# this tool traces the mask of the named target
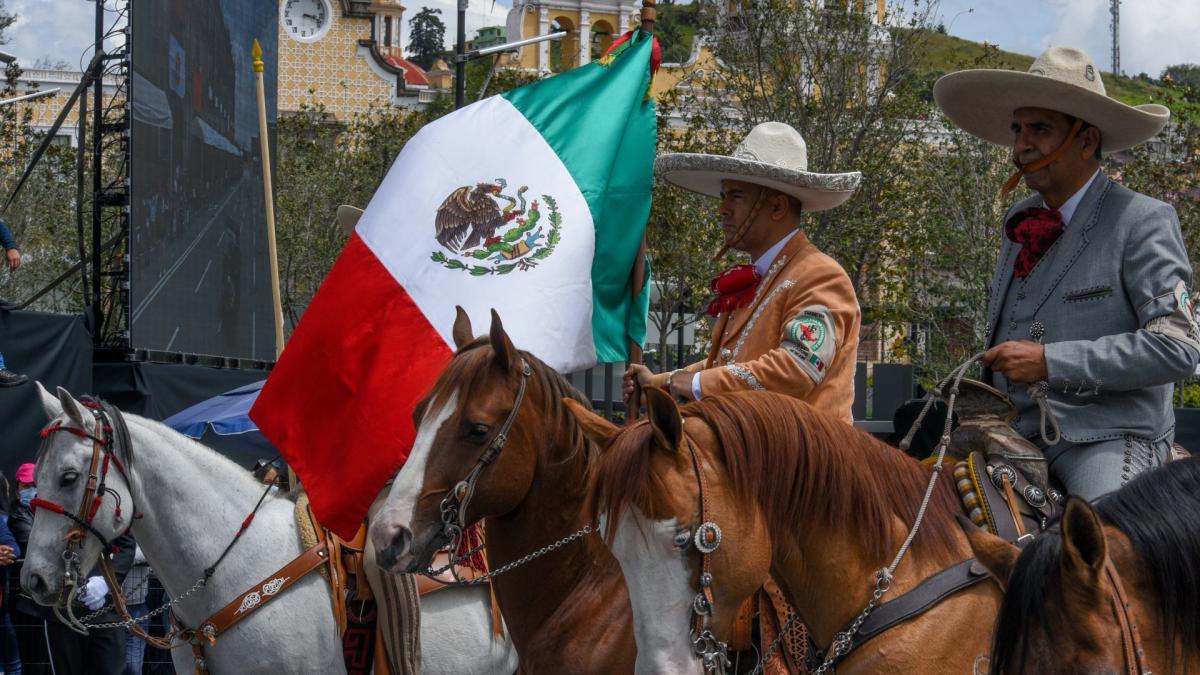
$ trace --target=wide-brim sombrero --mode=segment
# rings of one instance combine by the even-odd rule
[[[858,172],[828,174],[807,171],[807,146],[798,131],[784,123],[768,122],[756,126],[729,156],[698,153],[670,153],[659,157],[655,164],[655,173],[665,181],[691,191],[713,197],[720,197],[722,180],[736,180],[764,186],[794,197],[800,201],[802,210],[811,212],[828,210],[845,202],[857,188],[863,176]]]
[[[1101,152],[1109,153],[1134,147],[1156,136],[1170,119],[1170,109],[1158,104],[1128,105],[1107,96],[1099,70],[1084,51],[1067,47],[1052,47],[1039,56],[1028,72],[990,69],[965,70],[945,75],[934,84],[935,101],[953,123],[969,133],[994,144],[1011,147],[1013,142],[1012,112],[1021,108],[1043,108],[1071,115],[1099,129],[1101,136]]]

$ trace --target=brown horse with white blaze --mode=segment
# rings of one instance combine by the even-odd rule
[[[451,540],[443,521],[443,502],[454,492],[457,523],[467,526],[483,520],[486,531],[486,557],[493,571],[576,533],[589,524],[583,506],[588,474],[597,452],[560,401],[565,397],[583,406],[582,397],[565,379],[533,356],[515,348],[494,311],[489,337],[474,339],[468,316],[459,308],[453,331],[457,352],[415,414],[417,436],[409,458],[397,476],[385,504],[369,526],[381,566],[397,572],[426,571],[436,551]],[[580,536],[495,578],[492,583],[524,673],[632,673],[636,652],[629,599],[619,566],[595,533]],[[465,480],[473,486],[460,492],[455,488]]]
[[[648,419],[621,429],[571,401],[566,402],[591,438],[604,449],[590,489],[589,509],[606,515],[606,536],[625,545],[613,547],[634,589],[628,542],[645,541],[641,555],[675,545],[674,556],[686,562],[676,568],[677,581],[657,584],[683,597],[663,600],[660,616],[644,618],[661,627],[660,643],[688,641],[698,633],[688,617],[703,579],[711,590],[711,617],[707,626],[718,641],[729,641],[738,608],[770,576],[778,584],[817,645],[825,648],[861,614],[877,588],[875,573],[889,565],[913,523],[931,476],[931,469],[842,422],[825,417],[800,400],[764,391],[710,397],[680,408],[663,392],[646,390]],[[900,616],[894,626],[883,622],[871,638],[855,635],[850,652],[836,663],[837,673],[971,673],[986,657],[1001,593],[981,569],[972,569],[967,538],[956,519],[961,507],[950,475],[938,478],[923,524],[874,613],[879,617]],[[970,581],[934,599],[924,611],[905,615],[885,602],[905,595],[934,575],[952,566],[974,576]],[[702,576],[701,538],[710,550],[706,577]],[[721,529],[716,537],[702,521],[716,524]]]
[[[997,624],[990,671],[994,675],[1022,673],[1124,675],[1194,673],[1200,667],[1200,507],[1200,457],[1167,463],[1159,469],[1139,476],[1118,491],[1100,499],[1094,506],[1071,498],[1059,524],[1021,550],[985,532],[972,535],[971,542],[978,558],[1006,588]]]

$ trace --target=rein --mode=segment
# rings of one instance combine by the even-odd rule
[[[690,631],[693,651],[702,661],[706,673],[723,673],[731,664],[728,655],[728,645],[716,637],[710,627],[714,606],[712,565],[711,556],[720,546],[722,539],[721,527],[709,518],[711,513],[706,479],[695,447],[690,438],[685,435],[685,442],[688,448],[697,480],[699,494],[701,523],[697,526],[692,542],[701,556],[700,590],[692,602],[692,625]]]
[[[1145,662],[1145,653],[1139,630],[1133,616],[1131,607],[1120,576],[1111,560],[1107,559],[1105,563],[1105,570],[1112,588],[1114,605],[1122,638],[1125,667],[1127,675],[1151,675],[1151,671]]]

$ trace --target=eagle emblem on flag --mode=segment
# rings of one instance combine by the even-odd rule
[[[561,218],[556,201],[551,195],[543,195],[529,203],[524,196],[529,188],[522,184],[512,197],[504,193],[509,184],[503,177],[493,181],[458,187],[445,198],[437,210],[435,220],[435,238],[444,250],[432,252],[430,259],[450,269],[464,270],[475,276],[510,273],[515,270],[528,271],[552,253],[561,237]],[[547,213],[543,216],[541,203],[545,204]]]

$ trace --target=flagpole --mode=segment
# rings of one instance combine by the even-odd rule
[[[647,276],[646,269],[646,258],[648,247],[647,237],[644,233],[634,264],[631,277],[632,283],[632,297],[635,302],[645,285]],[[656,0],[643,0],[643,7],[640,13],[641,23],[641,29],[653,35],[656,23]],[[639,419],[640,415],[641,397],[641,388],[636,386],[627,404],[626,417],[626,423],[631,424]],[[644,364],[643,348],[635,340],[629,339],[629,363],[634,364]]]
[[[284,333],[274,211],[270,158],[270,149],[265,100],[264,69],[261,46],[256,38],[252,45],[253,67],[256,74],[257,96],[266,219],[275,333],[276,359],[280,356],[284,348]]]

